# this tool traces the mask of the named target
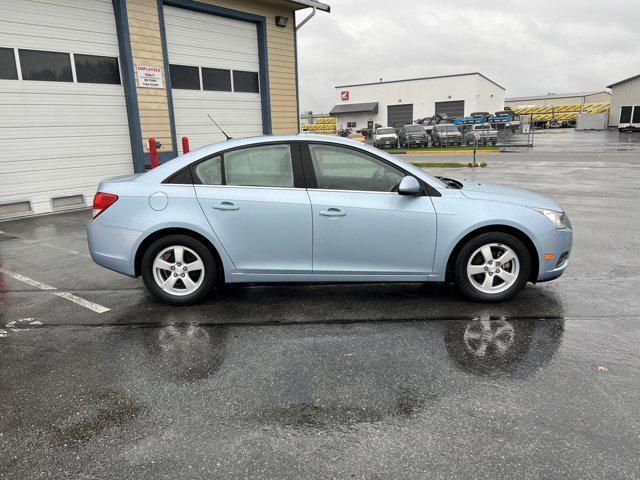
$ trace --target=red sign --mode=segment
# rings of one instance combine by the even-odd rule
[[[341,100],[344,101],[348,101],[349,99],[349,91],[342,91],[341,94]]]

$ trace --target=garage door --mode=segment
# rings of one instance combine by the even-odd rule
[[[390,126],[399,126],[411,124],[413,123],[413,104],[405,104],[403,105],[392,105],[387,107],[388,114],[387,125]]]
[[[191,149],[224,140],[222,135],[211,122],[209,115],[233,138],[259,135],[263,134],[261,97],[259,90],[259,56],[257,30],[257,24],[169,6],[164,6],[164,15],[176,131],[178,138],[185,136],[189,138]]]
[[[441,115],[446,114],[450,118],[455,118],[464,117],[464,99],[459,101],[451,101],[435,102],[435,113]]]
[[[39,213],[84,204],[91,204],[98,182],[106,177],[132,172],[133,167],[126,106],[119,68],[119,52],[112,0],[84,0],[80,2],[65,0],[30,1],[0,0],[0,141],[0,217],[31,212]]]

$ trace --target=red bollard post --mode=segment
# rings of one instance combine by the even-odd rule
[[[151,169],[156,168],[158,165],[158,159],[156,141],[154,138],[150,138],[149,141],[149,145],[150,159]]]
[[[185,136],[182,137],[182,142],[183,154],[185,154],[189,152],[189,142],[187,137]]]

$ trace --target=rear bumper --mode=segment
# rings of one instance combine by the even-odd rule
[[[97,221],[91,221],[88,227],[87,235],[90,254],[95,263],[111,270],[133,277],[135,276],[135,248],[142,233],[138,231],[129,229],[114,227],[105,225]]]
[[[573,238],[573,233],[571,228],[564,229],[555,229],[538,238],[541,249],[540,256],[539,273],[536,281],[541,282],[553,280],[561,276],[569,265],[570,261]],[[553,254],[553,260],[545,260],[544,255],[549,253]],[[561,258],[562,254],[566,254],[566,258]]]

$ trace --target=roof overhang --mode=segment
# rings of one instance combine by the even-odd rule
[[[638,74],[620,81],[619,81],[607,86],[607,88],[612,88],[615,86],[619,85],[628,81],[634,80],[640,77],[640,74]]]
[[[330,12],[330,6],[315,0],[287,0],[291,3],[298,5],[298,9],[305,8],[316,8],[326,12]]]
[[[378,114],[378,102],[366,102],[364,103],[338,104],[334,106],[330,112],[329,111],[330,115],[352,113],[367,113]]]

